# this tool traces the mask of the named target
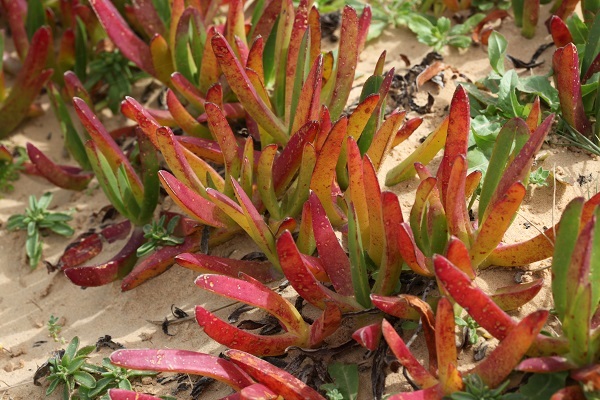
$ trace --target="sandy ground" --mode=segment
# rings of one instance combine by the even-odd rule
[[[63,327],[60,336],[67,341],[78,335],[83,345],[94,344],[99,337],[108,335],[128,348],[152,347],[194,350],[215,354],[223,349],[204,334],[194,321],[172,326],[170,331],[174,336],[166,336],[159,326],[148,321],[160,321],[169,315],[172,303],[188,312],[196,305],[202,305],[211,310],[221,309],[231,302],[203,292],[193,284],[196,273],[177,266],[133,291],[122,293],[118,282],[102,287],[83,290],[73,285],[60,273],[48,274],[43,264],[31,271],[25,260],[25,232],[12,233],[0,228],[0,400],[43,398],[45,389],[33,385],[32,377],[37,367],[47,360],[50,354],[64,345],[50,339],[46,325],[51,315],[58,316]],[[560,168],[574,180],[574,185],[557,184],[541,188],[530,188],[525,204],[507,236],[509,243],[536,235],[535,228],[526,229],[523,223],[528,222],[537,227],[549,226],[558,219],[566,204],[576,196],[588,197],[597,191],[600,162],[595,158],[581,152],[544,145],[549,154],[542,165],[547,169]],[[54,194],[52,209],[73,212],[77,235],[99,224],[94,214],[109,203],[94,181],[86,191],[77,193],[55,188],[43,180],[22,175],[13,193],[0,199],[0,220],[3,225],[9,216],[24,210],[29,195],[39,196],[48,190]],[[404,29],[387,30],[380,39],[370,42],[361,57],[360,71],[371,72],[381,51],[388,50],[386,69],[394,66],[399,73],[407,70],[399,54],[407,55],[412,64],[419,62],[429,50]],[[436,100],[433,112],[425,116],[425,122],[418,131],[386,160],[380,174],[382,182],[386,172],[417,146],[418,139],[426,135],[445,115],[452,94],[460,78],[453,80],[451,71],[446,72],[446,87],[440,90],[430,83],[422,89],[431,91]],[[23,125],[8,142],[10,147],[31,141],[57,161],[64,162],[61,136],[58,124],[51,112]],[[444,62],[473,81],[485,76],[489,70],[486,50],[480,47],[473,47],[465,51],[446,49]],[[500,30],[509,39],[509,54],[527,61],[539,45],[551,41],[540,26],[535,40],[526,40],[520,36],[513,22],[508,20]],[[483,272],[478,280],[482,287],[490,290],[510,284],[517,270],[490,269]],[[211,254],[240,258],[254,248],[243,238],[235,238],[231,242],[211,250]],[[404,214],[408,215],[418,180],[414,179],[386,189],[399,193]],[[70,240],[52,235],[45,238],[44,258],[52,262],[56,261]],[[552,305],[546,289],[520,311],[521,316],[539,308],[549,309]],[[409,389],[398,374],[389,374],[386,394]],[[227,395],[231,389],[219,384],[212,384],[201,398],[214,399]],[[148,393],[169,394],[172,386],[162,386],[152,379],[142,389]],[[370,398],[370,384],[367,379],[361,382],[360,398]],[[584,185],[576,184],[578,176],[592,173],[594,180]],[[464,352],[461,356],[463,370],[471,365],[472,355]],[[97,362],[111,352],[104,348],[91,359]],[[417,341],[414,346],[421,356],[425,355],[424,343]],[[544,277],[549,284],[549,272],[543,271],[529,274]],[[233,307],[227,307],[216,313],[222,317],[230,313]],[[547,69],[552,51],[548,50],[543,57]],[[177,398],[190,398],[188,391],[181,394]],[[362,353],[353,355],[355,361],[361,361]],[[120,119],[116,118],[109,122],[117,127]],[[546,260],[540,266],[549,265]]]

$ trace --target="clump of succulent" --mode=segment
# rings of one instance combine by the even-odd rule
[[[51,193],[46,193],[41,196],[39,200],[34,196],[29,196],[29,205],[24,214],[18,214],[10,216],[7,222],[7,229],[11,231],[18,230],[27,230],[26,249],[26,254],[31,268],[36,268],[42,256],[43,245],[42,240],[43,233],[50,231],[63,236],[72,236],[74,232],[73,228],[66,223],[73,218],[68,213],[56,212],[52,212],[48,210],[50,204],[53,197]]]

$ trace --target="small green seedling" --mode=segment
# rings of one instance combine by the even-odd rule
[[[460,326],[465,328],[468,341],[470,345],[474,345],[478,342],[479,338],[477,331],[479,324],[470,316],[468,315],[463,318],[459,316],[455,316],[455,321],[456,325]]]
[[[501,400],[510,399],[509,395],[503,395],[502,393],[509,384],[508,380],[496,388],[491,390],[482,380],[478,375],[474,374],[464,378],[465,387],[464,391],[452,393],[449,397],[452,400]]]
[[[79,392],[91,399],[100,396],[100,400],[109,400],[108,389],[117,388],[127,390],[132,390],[132,386],[130,379],[137,377],[148,376],[153,376],[157,374],[157,372],[151,371],[130,370],[122,367],[115,366],[110,362],[109,358],[103,358],[101,366],[92,366],[102,378],[97,380],[95,387],[90,389],[83,387],[79,389]]]
[[[531,172],[530,176],[529,177],[529,184],[533,185],[542,186],[548,186],[548,184],[547,180],[549,176],[550,171],[543,168],[544,167],[540,167],[536,170]]]
[[[18,157],[14,157],[4,145],[0,145],[0,192],[9,193],[14,190],[13,182],[19,178],[19,171],[23,168],[23,164],[27,157],[25,150],[21,147],[17,147],[16,149],[19,155]]]
[[[46,397],[54,392],[59,385],[63,385],[63,393],[62,398],[65,400],[71,399],[77,386],[92,390],[96,385],[96,380],[88,370],[86,362],[87,357],[95,348],[95,346],[88,346],[78,349],[79,345],[79,341],[78,337],[74,337],[62,355],[60,352],[48,360],[49,368],[49,372],[48,380],[50,384],[46,391]]]
[[[66,213],[59,213],[49,212],[47,209],[52,199],[52,193],[44,193],[38,201],[35,196],[29,196],[29,208],[26,209],[24,214],[19,214],[13,215],[8,219],[7,228],[9,231],[18,230],[27,230],[26,253],[29,260],[29,264],[31,268],[35,268],[38,264],[42,255],[42,251],[41,230],[48,229],[57,234],[64,236],[73,236],[74,230],[66,223],[73,218]]]
[[[183,243],[185,238],[176,237],[172,235],[177,225],[180,217],[176,216],[171,219],[165,229],[164,225],[167,216],[162,215],[158,222],[154,221],[150,224],[146,224],[143,228],[144,236],[148,241],[138,248],[136,253],[139,258],[150,253],[160,246],[175,246]]]
[[[51,315],[48,321],[47,326],[50,338],[51,336],[55,342],[59,342],[64,343],[64,339],[60,335],[60,331],[61,333],[63,327],[59,322],[60,317],[56,317],[53,315]]]

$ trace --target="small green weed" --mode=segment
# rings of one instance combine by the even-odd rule
[[[51,212],[47,210],[52,199],[52,193],[44,193],[38,201],[35,196],[29,196],[29,205],[24,214],[19,214],[13,215],[8,219],[7,228],[9,231],[20,230],[27,230],[26,252],[31,269],[37,267],[42,255],[42,250],[41,231],[48,229],[57,234],[64,236],[73,236],[74,230],[66,223],[73,218],[67,213]]]
[[[145,238],[149,240],[137,249],[136,253],[139,258],[150,253],[160,246],[175,246],[183,243],[185,239],[173,236],[173,232],[180,218],[179,216],[176,216],[171,219],[165,229],[166,216],[162,215],[158,222],[154,221],[150,224],[146,224],[143,228]]]

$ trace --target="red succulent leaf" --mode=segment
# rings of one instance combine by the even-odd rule
[[[440,255],[434,255],[433,260],[436,276],[441,283],[455,301],[465,309],[478,323],[482,327],[495,337],[500,340],[504,339],[511,330],[516,326],[516,322],[497,305],[482,291],[471,280],[467,275],[456,267],[447,259]],[[536,351],[541,354],[546,353],[559,353],[565,351],[566,342],[563,340],[539,335],[536,339]]]
[[[347,103],[354,79],[356,67],[358,61],[359,41],[359,21],[355,10],[349,6],[345,6],[342,12],[342,23],[339,48],[338,53],[338,62],[336,76],[329,106],[332,119],[338,119]]]
[[[437,175],[439,183],[441,187],[442,203],[447,210],[447,202],[449,197],[454,197],[456,193],[449,193],[448,188],[453,166],[459,156],[466,157],[470,127],[470,107],[467,93],[463,87],[459,86],[455,91],[450,106],[449,119],[444,154]],[[466,176],[466,169],[461,175]]]
[[[20,59],[24,60],[29,53],[29,42],[26,29],[26,26],[24,22],[27,11],[27,6],[25,1],[6,0],[2,0],[3,11],[5,11],[8,22],[13,39],[14,45]]]
[[[537,95],[534,101],[531,106],[531,109],[526,120],[526,124],[529,129],[530,133],[534,133],[537,128],[540,124],[541,120],[541,112],[540,99]]]
[[[398,232],[397,228],[403,221],[402,213],[398,197],[395,193],[387,192],[383,192],[381,197],[383,222],[385,233],[385,250],[378,275],[372,291],[379,294],[388,295],[394,291],[399,279],[402,270],[403,262],[398,242]]]
[[[259,358],[253,356],[238,350],[228,350],[223,353],[228,357],[230,361],[238,366],[260,383],[264,385],[287,400],[324,400],[324,398],[314,390],[292,375]]]
[[[160,398],[154,396],[133,391],[132,390],[118,389],[113,388],[108,390],[108,395],[111,400],[160,400]]]
[[[439,368],[438,373],[438,377],[441,389],[446,395],[462,390],[464,385],[462,381],[462,378],[457,369],[457,353],[455,337],[455,327],[453,306],[447,298],[443,297],[439,301],[436,312],[435,333],[435,342],[437,354],[437,360]]]
[[[428,388],[436,386],[438,384],[438,380],[420,364],[407,347],[404,342],[399,336],[393,327],[385,318],[382,323],[382,332],[390,348],[398,360],[407,370],[416,384],[424,388]]]
[[[302,162],[302,156],[305,145],[314,141],[319,128],[319,123],[315,121],[309,121],[291,136],[289,141],[274,162],[272,170],[273,177],[272,179],[276,194],[279,195],[290,185]]]
[[[541,278],[528,283],[508,286],[500,288],[493,294],[489,296],[502,310],[507,311],[515,310],[532,300],[539,292],[543,286],[543,278]]]
[[[548,311],[544,310],[539,310],[527,316],[513,328],[490,354],[470,372],[479,375],[483,382],[490,387],[495,387],[501,384],[508,376],[523,357],[535,340],[546,321],[548,316]]]
[[[52,33],[49,27],[43,26],[37,30],[32,38],[31,45],[23,62],[23,66],[19,72],[8,96],[4,98],[0,107],[0,138],[4,138],[10,134],[28,114],[31,105],[53,73],[53,69],[44,69],[46,65],[48,54],[52,45]]]
[[[466,243],[470,242],[469,226],[470,222],[466,205],[465,184],[466,180],[467,166],[466,157],[462,154],[457,156],[450,167],[451,170],[446,183],[446,197],[442,199],[446,215],[446,219],[449,233],[457,237],[461,240]]]
[[[308,265],[307,259],[300,254],[296,245],[290,232],[283,233],[277,241],[277,250],[280,263],[283,271],[290,283],[305,300],[319,308],[325,309],[328,301],[332,302],[338,306],[343,312],[356,311],[363,308],[351,297],[345,297],[332,291],[321,284],[312,273]],[[343,256],[347,259],[347,255]]]
[[[94,287],[104,285],[123,277],[130,272],[137,260],[136,251],[145,241],[143,232],[141,228],[136,228],[127,242],[120,252],[107,262],[89,266],[76,266],[63,268],[63,272],[71,282],[79,286],[86,287]]]
[[[554,15],[555,15],[564,20],[565,20],[574,12],[576,7],[579,2],[579,0],[562,0],[559,7],[554,13]]]
[[[201,275],[196,279],[195,284],[203,289],[222,296],[260,308],[274,315],[284,326],[286,331],[302,339],[307,335],[307,328],[301,316],[295,307],[278,294],[248,275],[241,273],[243,280],[225,276],[210,274],[205,274]]]
[[[222,35],[216,33],[211,40],[213,50],[230,86],[246,109],[251,117],[257,122],[280,144],[284,144],[288,142],[287,130],[273,112],[258,94],[256,90],[249,80],[246,72],[234,54],[230,46]]]
[[[563,47],[556,49],[553,58],[553,65],[555,85],[558,91],[562,114],[566,122],[579,132],[589,137],[592,133],[591,125],[585,113],[582,97],[579,66],[579,59],[576,46],[572,43],[568,43]]]
[[[324,311],[313,323],[310,328],[309,339],[309,347],[315,347],[321,344],[324,340],[330,336],[340,327],[342,320],[342,314],[340,308],[333,303],[327,303]]]
[[[107,33],[110,38],[124,55],[142,69],[152,75],[156,74],[148,45],[141,40],[130,28],[113,4],[107,0],[90,0],[90,4]]]
[[[225,275],[233,277],[238,277],[241,272],[249,275],[263,283],[268,283],[282,278],[281,273],[274,268],[270,262],[266,261],[262,261],[238,260],[229,258],[225,258],[198,253],[180,253],[175,258],[175,262],[181,266],[194,271],[202,273],[212,273]]]
[[[419,117],[415,117],[405,121],[401,128],[398,130],[392,143],[392,148],[395,147],[403,142],[409,137],[410,137],[415,130],[419,128],[423,121],[423,118]]]
[[[373,324],[362,327],[358,329],[352,334],[352,338],[356,341],[362,346],[366,348],[371,351],[375,351],[379,345],[382,336],[382,332],[381,323],[378,322]],[[373,300],[373,297],[370,298]]]
[[[324,209],[319,199],[315,193],[311,193],[309,199],[311,205],[313,230],[317,249],[326,271],[334,287],[338,293],[344,296],[350,296],[354,294],[354,289],[352,283],[350,261],[338,240]]]
[[[572,370],[570,376],[574,379],[578,381],[585,387],[590,391],[595,392],[600,391],[600,364],[595,363],[589,366],[577,369],[576,370]]]
[[[260,79],[263,86],[265,85],[264,78],[264,73],[263,56],[264,52],[265,42],[263,38],[259,36],[255,38],[249,50],[247,62],[246,67],[256,72],[256,73]]]
[[[210,377],[226,384],[237,390],[239,390],[254,383],[253,379],[246,373],[238,367],[225,359],[207,354],[192,351],[168,349],[128,349],[126,350],[117,350],[110,355],[111,362],[115,365],[130,369],[192,374]]]
[[[85,172],[79,168],[57,165],[31,143],[27,143],[27,152],[30,160],[35,166],[37,172],[49,181],[59,187],[66,189],[79,191],[85,189],[94,175],[89,172]]]
[[[181,127],[185,133],[195,137],[201,137],[207,139],[212,139],[210,133],[206,127],[198,122],[187,110],[183,104],[179,100],[172,90],[168,89],[166,98],[169,111],[177,124],[177,125]]]
[[[358,25],[358,32],[357,45],[358,53],[362,52],[367,39],[369,29],[372,18],[372,13],[370,5],[366,4],[359,18]]]
[[[128,220],[107,226],[99,232],[95,233],[79,238],[75,241],[69,244],[60,258],[58,264],[59,268],[64,269],[80,265],[85,262],[91,259],[100,253],[103,247],[103,240],[109,243],[126,238],[131,229],[131,222]]]
[[[167,171],[159,171],[158,175],[163,187],[176,204],[178,204],[186,213],[191,218],[203,224],[215,227],[225,227],[231,225],[230,219],[212,202],[204,198],[181,182]]]
[[[529,358],[521,362],[515,369],[523,372],[544,373],[550,373],[570,370],[576,367],[575,365],[566,358],[561,356],[550,356],[546,357]]]
[[[310,187],[318,197],[326,211],[330,222],[335,226],[339,226],[343,224],[345,216],[332,200],[332,194],[336,165],[347,130],[348,121],[348,117],[342,117],[335,123],[322,147],[318,152],[318,156],[311,180]],[[321,129],[325,125],[321,123]]]
[[[571,385],[557,391],[549,400],[585,400],[589,398],[585,394],[580,385]]]
[[[411,228],[409,224],[405,222],[399,225],[398,234],[398,245],[404,262],[415,272],[421,275],[428,276],[433,276],[433,273],[429,270],[425,256],[417,245]]]
[[[426,389],[413,392],[404,393],[400,393],[389,397],[388,400],[438,400],[444,396],[439,385],[435,385]]]
[[[288,44],[287,57],[285,69],[285,95],[284,99],[285,109],[285,121],[290,122],[292,100],[297,72],[299,67],[304,65],[305,60],[299,59],[303,38],[308,27],[308,4],[307,0],[301,0],[298,5],[294,10],[294,20]]]
[[[475,279],[476,275],[472,265],[470,256],[469,252],[464,243],[455,237],[451,237],[448,243],[446,251],[446,256],[450,262],[452,262],[455,266],[468,275],[470,279]]]
[[[302,87],[294,115],[294,119],[291,132],[297,132],[300,128],[302,126],[311,120],[317,120],[319,116],[320,106],[320,101],[322,82],[323,56],[319,55],[313,64]]]
[[[200,250],[202,237],[202,233],[196,233],[185,238],[184,244],[174,246],[165,246],[153,253],[135,266],[131,272],[124,278],[121,284],[122,291],[128,291],[161,274],[171,267],[176,262],[175,257],[183,252],[194,252]]]
[[[486,212],[487,216],[478,230],[473,243],[469,251],[473,265],[478,266],[484,261],[501,242],[505,232],[507,231],[523,200],[526,194],[526,187],[520,182],[514,182],[503,195],[497,197],[494,203],[491,203]]]
[[[239,399],[256,400],[275,400],[281,397],[267,387],[261,384],[253,384],[242,389],[239,393]]]
[[[565,46],[569,43],[573,42],[572,36],[566,24],[560,17],[554,15],[550,17],[549,24],[549,29],[553,39],[555,46],[558,48]]]

